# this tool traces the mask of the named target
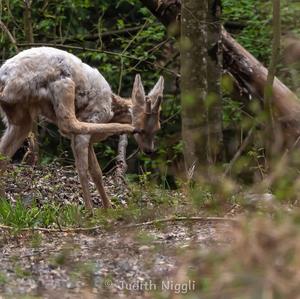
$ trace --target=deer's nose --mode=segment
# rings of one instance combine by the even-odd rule
[[[155,151],[150,149],[146,149],[145,151],[144,149],[144,153],[149,156],[153,155]]]

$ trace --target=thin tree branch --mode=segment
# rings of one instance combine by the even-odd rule
[[[158,219],[146,222],[141,223],[131,224],[124,226],[124,228],[131,228],[138,227],[149,226],[170,222],[190,222],[188,221],[195,222],[225,222],[233,224],[238,224],[238,220],[233,218],[217,217],[169,217],[171,218]]]
[[[273,140],[275,137],[275,127],[272,96],[273,98],[273,87],[280,51],[281,24],[280,4],[280,0],[273,0],[273,33],[272,52],[271,59],[268,71],[266,86],[264,89],[264,108],[266,119],[266,131],[265,129],[266,136],[266,153],[268,166],[270,166],[272,161],[272,157],[274,153],[274,144]]]
[[[80,41],[84,40],[85,41],[95,41],[100,39],[101,38],[112,37],[110,36],[129,34],[139,31],[142,27],[144,25],[140,26],[126,28],[115,30],[101,32],[100,34],[98,33],[89,35],[82,37],[74,36],[70,36],[64,39],[64,42]],[[54,43],[59,42],[61,42],[61,39],[56,39],[58,40],[54,40]]]
[[[124,65],[123,56],[126,52],[128,49],[137,38],[143,31],[145,27],[148,23],[148,20],[147,20],[136,34],[128,43],[124,49],[123,50],[121,54],[121,61],[120,72],[119,81],[118,94],[120,94],[122,86],[122,82],[124,73]]]
[[[6,33],[9,39],[14,47],[16,51],[16,52],[20,52],[19,51],[16,40],[15,39],[5,24],[0,20],[0,27],[2,30],[3,31]]]
[[[124,229],[140,227],[151,226],[171,222],[222,222],[229,223],[234,225],[238,224],[238,220],[234,218],[216,217],[171,217],[167,218],[159,219],[145,222],[126,225],[115,225],[116,228]],[[27,231],[30,232],[38,231],[50,233],[57,233],[88,232],[95,231],[101,229],[103,229],[103,225],[99,225],[91,227],[66,228],[60,227],[62,228],[53,228],[33,227],[19,228],[11,226],[5,225],[0,225],[0,230],[15,230],[25,232]]]
[[[230,162],[228,166],[226,168],[223,175],[224,177],[228,175],[228,174],[231,170],[233,166],[237,160],[241,155],[245,149],[246,147],[249,143],[252,137],[254,130],[255,127],[253,126],[249,131],[246,137],[238,150],[235,154],[233,158]]]
[[[120,53],[116,52],[109,51],[83,47],[77,46],[60,44],[46,43],[18,43],[17,46],[22,47],[40,47],[38,46],[54,47],[64,49],[68,49],[93,52],[99,53],[103,53],[109,55],[131,59],[133,60],[140,61],[141,59],[137,57]],[[180,75],[174,71],[158,65],[149,61],[143,60],[143,62],[155,68],[161,69],[162,70],[177,77]]]

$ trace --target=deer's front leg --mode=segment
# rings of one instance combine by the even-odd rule
[[[89,171],[92,178],[100,194],[103,204],[104,208],[111,208],[111,203],[105,191],[103,183],[102,172],[95,153],[93,148],[93,144],[91,143],[90,143],[88,152],[89,164]]]
[[[88,167],[89,167],[88,158],[89,147],[90,139],[90,135],[73,135],[71,140],[72,148],[75,160],[75,162],[79,177],[83,192],[83,196],[86,208],[88,209],[92,209],[93,205],[92,204],[91,196],[89,190]]]

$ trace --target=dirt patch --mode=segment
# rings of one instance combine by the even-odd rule
[[[177,275],[182,259],[189,251],[200,250],[204,251],[229,244],[231,239],[231,227],[229,223],[190,222],[186,221],[174,222],[167,222],[159,225],[126,229],[121,227],[122,223],[146,221],[155,217],[163,218],[169,213],[168,206],[172,215],[176,215],[179,211],[183,212],[186,206],[178,191],[171,194],[170,198],[174,198],[181,204],[165,205],[153,201],[155,196],[157,200],[161,200],[162,194],[160,190],[158,195],[142,192],[137,207],[142,215],[137,219],[124,219],[124,215],[113,224],[105,228],[88,233],[51,233],[33,232],[19,233],[13,236],[11,231],[2,231],[0,238],[1,251],[0,256],[0,294],[5,297],[16,298],[27,295],[45,298],[152,298],[156,292],[163,292],[165,297],[174,292],[175,285],[169,285]],[[67,205],[71,203],[83,203],[80,185],[74,166],[67,167],[56,164],[46,166],[33,167],[12,165],[4,178],[5,191],[8,199],[15,203],[20,198],[26,207],[34,204],[40,206],[51,203],[58,205]],[[105,186],[109,195],[114,198],[116,204],[124,203],[124,189],[115,185],[112,177],[106,177]],[[95,206],[101,206],[101,201],[93,183],[89,186]],[[163,290],[162,282],[166,283]]]
[[[74,166],[63,166],[58,163],[53,163],[46,166],[38,166],[34,167],[25,165],[11,165],[3,179],[3,184],[5,187],[5,193],[7,198],[12,201],[16,201],[18,198],[22,198],[22,201],[29,205],[34,201],[41,205],[45,203],[54,202],[57,204],[65,204],[76,203],[83,204],[83,200],[81,188],[78,176]],[[124,196],[118,188],[111,177],[105,178],[104,176],[106,192],[112,197],[117,198],[121,201]],[[99,195],[93,182],[90,179],[90,188],[93,201],[95,206],[101,206],[101,201]]]
[[[169,225],[159,229],[151,228],[125,231],[98,231],[92,234],[47,234],[43,233],[27,234],[13,239],[3,232],[1,243],[1,251],[0,256],[1,262],[0,269],[1,293],[8,295],[29,294],[46,298],[74,298],[116,298],[120,297],[127,298],[146,298],[150,290],[145,289],[146,283],[153,283],[158,289],[162,281],[171,280],[177,269],[181,254],[186,253],[189,249],[197,247],[205,250],[215,246],[226,245],[230,240],[230,226],[209,223],[203,224],[195,224],[187,226],[181,223],[177,225]],[[139,290],[128,290],[139,285]]]

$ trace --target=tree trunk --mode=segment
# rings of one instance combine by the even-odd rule
[[[181,29],[181,98],[182,120],[182,135],[184,146],[184,155],[186,170],[189,178],[198,173],[200,166],[204,166],[208,164],[208,139],[207,108],[205,103],[207,96],[207,66],[206,61],[207,50],[206,46],[207,42],[206,16],[207,10],[207,1],[189,0],[184,0],[183,3]]]
[[[181,6],[181,1],[179,0],[140,0],[142,4],[150,10],[152,14],[156,16],[162,24],[168,28],[173,28],[172,33],[173,31],[174,35],[179,35],[180,29],[179,23],[179,19],[178,15],[180,14]]]
[[[222,54],[221,31],[221,1],[212,0],[208,0],[207,27],[207,70],[208,92],[207,106],[208,110],[208,155],[210,163],[214,164],[218,161],[223,160],[223,137],[222,114],[222,92],[221,88],[222,68]]]
[[[33,30],[32,22],[31,5],[31,0],[24,0],[24,10],[23,14],[24,22],[24,26],[25,38],[28,43],[34,43]]]
[[[263,100],[264,92],[267,82],[267,76],[268,72],[266,68],[254,57],[230,36],[230,35],[224,28],[221,35],[222,37],[222,47],[224,68],[245,88],[252,94]],[[287,145],[293,144],[300,134],[300,102],[296,95],[286,86],[279,80],[275,78],[273,85],[272,101],[274,106],[274,118],[282,125],[284,132],[283,138]],[[179,25],[180,1],[170,0],[160,1],[162,0],[140,0],[145,6],[149,8],[152,13],[166,26],[171,23],[175,23]],[[159,6],[165,8],[167,12],[164,14],[162,9],[155,9]],[[170,9],[166,9],[169,5]]]
[[[265,142],[266,164],[266,169],[270,169],[272,166],[272,161],[275,156],[280,148],[280,144],[273,141],[276,140],[276,135],[282,130],[276,130],[273,112],[273,104],[272,100],[273,86],[276,73],[277,67],[279,61],[280,49],[281,27],[280,4],[280,0],[273,0],[273,34],[272,53],[269,66],[266,86],[264,92],[264,108],[266,121],[265,122]],[[280,136],[279,139],[283,139]]]

